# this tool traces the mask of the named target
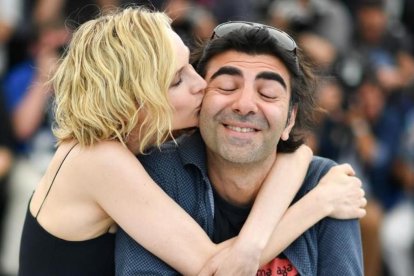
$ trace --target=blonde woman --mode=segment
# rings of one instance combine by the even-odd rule
[[[135,156],[144,153],[149,146],[159,146],[172,136],[172,131],[197,126],[199,109],[203,97],[204,81],[189,64],[189,52],[179,37],[171,30],[169,18],[162,13],[133,8],[128,9],[90,21],[81,26],[74,35],[66,55],[53,79],[56,101],[56,127],[54,131],[58,141],[58,147],[54,157],[30,200],[21,242],[20,261],[20,275],[114,275],[114,233],[117,224],[139,243],[183,274],[197,274],[208,260],[221,249],[233,243],[214,245],[198,224],[153,182]],[[312,156],[308,149],[302,148],[297,153],[286,156],[277,161],[264,188],[268,192],[259,194],[257,206],[270,217],[269,221],[254,233],[268,240],[279,219],[285,211],[300,184]],[[319,185],[324,204],[330,215],[344,218],[362,216],[360,204],[349,204],[349,199],[361,200],[358,181],[346,175],[351,170],[345,166],[332,173],[332,178],[338,178],[333,185]],[[246,229],[264,216],[254,208]],[[282,199],[275,210],[274,198],[265,198],[269,191],[280,193]],[[294,183],[279,188],[274,180],[286,174],[284,183]],[[292,239],[280,238],[278,250]],[[314,223],[326,214],[322,211],[312,219]],[[251,231],[246,231],[245,239],[254,238]],[[337,199],[336,193],[344,195],[342,199]],[[247,262],[237,266],[242,267],[251,265]],[[266,203],[272,202],[271,208],[266,208]],[[252,243],[251,247],[256,248],[258,244]],[[296,229],[301,232],[306,229]]]

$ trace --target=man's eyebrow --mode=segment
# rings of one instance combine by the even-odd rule
[[[242,76],[242,71],[237,68],[229,66],[225,66],[220,68],[211,76],[210,80],[214,80],[216,78],[221,75],[227,75],[238,76]]]
[[[255,79],[257,80],[258,79],[273,80],[279,82],[286,90],[287,88],[287,86],[284,80],[281,76],[280,74],[273,72],[262,72],[258,74]]]

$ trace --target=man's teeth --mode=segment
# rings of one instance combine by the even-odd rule
[[[227,128],[237,132],[245,133],[249,132],[253,132],[256,130],[252,128],[246,128],[233,126],[227,125]]]

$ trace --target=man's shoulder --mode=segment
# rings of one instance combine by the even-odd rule
[[[314,156],[310,164],[305,178],[302,186],[298,194],[300,197],[302,196],[310,190],[314,188],[322,177],[328,172],[330,168],[336,165],[336,162],[330,159],[318,156]]]
[[[337,164],[336,162],[330,159],[324,157],[318,156],[314,156],[309,166],[307,174],[305,180],[309,177],[318,176],[322,176],[327,173],[329,169]]]
[[[200,179],[205,179],[207,171],[205,164],[204,144],[197,133],[190,135],[181,136],[173,141],[169,141],[163,144],[159,147],[154,147],[148,150],[145,154],[138,156],[138,158],[150,176],[169,194],[181,191],[186,187],[192,187]]]
[[[358,220],[354,219],[350,220],[341,220],[325,217],[306,231],[283,252],[296,267],[301,275],[362,275],[362,264],[361,245]],[[311,162],[303,184],[294,200],[296,202],[310,190],[316,186],[321,178],[328,172],[330,168],[336,165],[334,161],[326,158],[315,156]]]

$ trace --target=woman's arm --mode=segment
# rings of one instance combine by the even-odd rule
[[[91,190],[101,208],[111,217],[135,240],[152,253],[185,275],[197,274],[208,260],[227,244],[214,245],[203,229],[154,182],[134,156],[121,147],[116,147],[116,152],[112,149],[104,152],[108,152],[108,156],[98,157],[104,168],[97,171],[105,171],[101,180],[97,182],[97,186]],[[286,161],[280,158],[268,177],[279,178],[290,169],[292,173],[288,173],[293,177],[285,178],[285,184],[292,184],[292,189],[285,189],[281,184],[279,187],[281,194],[286,199],[281,201],[286,205],[285,209],[277,212],[280,218],[296,193],[307,169],[311,155],[309,149],[301,149],[298,153],[286,155]],[[256,244],[262,242],[262,250],[265,244],[259,239],[253,243],[248,244],[254,248],[259,248]],[[260,218],[260,209],[269,208],[262,205],[257,205],[254,212],[258,213]],[[300,165],[304,175],[292,172]],[[274,226],[270,225],[265,229],[269,231],[268,238],[273,231]],[[271,197],[272,192],[269,188],[268,201],[275,201]],[[240,265],[244,267],[251,266],[246,263]],[[250,235],[255,236],[255,233],[246,231]],[[97,173],[93,173],[92,177],[96,177]],[[236,259],[235,266],[239,265]],[[105,183],[106,188],[101,186]]]
[[[249,262],[250,266],[239,266],[229,265],[228,260],[236,259],[240,255],[244,256],[249,254],[238,251],[243,246],[238,246],[237,241],[222,250],[210,260],[200,273],[200,275],[231,275],[228,273],[237,273],[237,275],[253,275],[259,266],[267,263],[277,256],[305,231],[323,218],[327,216],[339,219],[362,218],[365,214],[365,210],[366,200],[362,189],[360,180],[354,176],[354,172],[349,164],[334,166],[320,181],[316,188],[311,191],[288,209],[273,232],[266,247],[259,258],[257,258],[257,266]],[[258,229],[261,227],[256,225]]]
[[[237,239],[237,243],[242,243],[248,245],[249,251],[261,252],[268,243],[269,239],[280,220],[282,216],[286,211],[303,182],[311,160],[313,155],[311,149],[305,145],[303,145],[293,153],[285,154],[279,153],[275,162],[256,198],[252,209]]]
[[[134,155],[117,143],[109,142],[98,146],[102,148],[92,151],[89,156],[95,161],[88,160],[88,171],[82,172],[82,176],[88,184],[88,192],[102,209],[133,239],[149,251],[184,275],[194,275],[198,273],[206,262],[217,252],[217,247],[192,217],[188,214],[154,182]]]
[[[105,153],[100,155],[92,154],[95,160],[93,169],[88,168],[91,179],[94,179],[95,185],[89,185],[91,194],[102,209],[116,222],[135,240],[152,253],[173,267],[182,274],[189,275],[197,274],[208,260],[227,244],[214,245],[199,225],[153,181],[136,158],[125,149],[120,146],[109,150],[100,150]],[[234,267],[252,267],[252,265],[240,263],[236,257],[233,266],[231,258],[227,265]],[[272,251],[281,250],[283,245],[290,242],[278,241],[275,237],[275,242],[282,245],[278,247],[271,247]],[[277,252],[273,254],[269,252],[263,256],[276,256]],[[300,234],[308,228],[299,229]],[[269,177],[278,173],[272,171]],[[296,194],[297,188],[290,193]],[[86,171],[82,178],[86,178]],[[290,198],[287,205],[291,202]]]
[[[365,207],[367,202],[365,198],[365,194],[362,188],[362,183],[358,178],[354,176],[354,172],[351,166],[347,164],[343,164],[334,167],[322,178],[317,186],[290,208],[286,212],[273,233],[261,257],[261,265],[266,264],[279,254],[297,238],[308,229],[320,220],[328,216],[333,218],[342,219],[362,218],[366,214]]]
[[[227,244],[220,244],[220,249],[227,245],[228,247],[226,256],[221,256],[222,270],[220,273],[230,275],[248,275],[254,273],[259,266],[260,257],[277,225],[298,191],[304,179],[313,155],[309,147],[303,145],[293,153],[285,154],[279,153],[275,162],[256,198],[252,209],[245,223],[238,236],[231,245]]]

